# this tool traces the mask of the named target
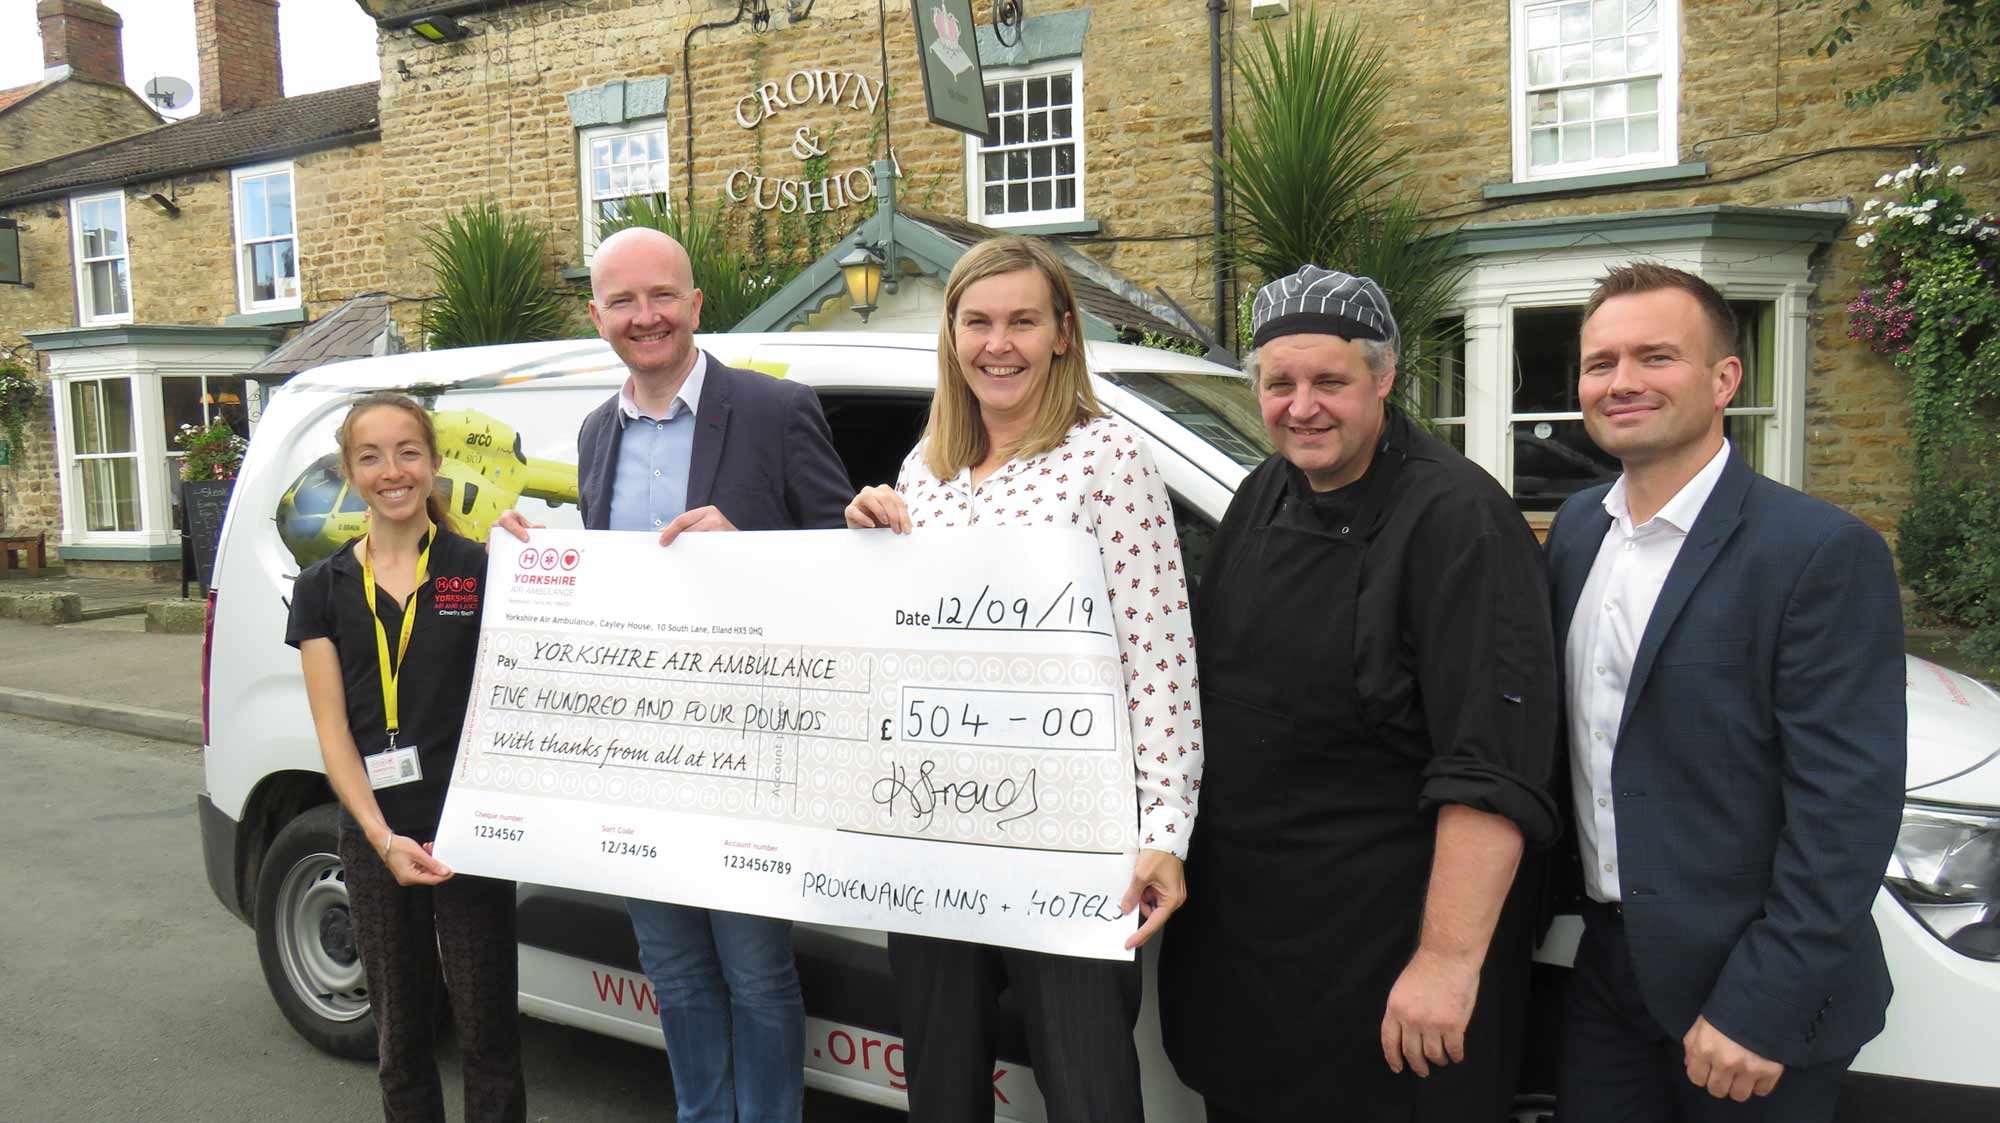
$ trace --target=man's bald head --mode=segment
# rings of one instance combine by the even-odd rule
[[[691,261],[684,247],[674,238],[651,227],[629,227],[611,234],[599,243],[592,258],[591,279],[593,298],[602,300],[606,276],[633,268],[654,279],[662,278],[685,292],[694,288]]]

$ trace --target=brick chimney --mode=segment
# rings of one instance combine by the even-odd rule
[[[67,66],[71,76],[91,81],[117,85],[124,85],[124,69],[121,44],[122,16],[97,0],[39,0],[37,10],[46,71]]]
[[[283,97],[278,40],[277,0],[194,0],[199,68],[200,113],[204,114],[272,103]]]

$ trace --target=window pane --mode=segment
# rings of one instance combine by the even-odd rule
[[[1590,439],[1581,419],[1513,423],[1514,478],[1513,491],[1519,506],[1525,510],[1553,510],[1576,491],[1615,479],[1621,470],[1617,461],[1597,448]]]
[[[1775,304],[1768,302],[1732,302],[1730,306],[1736,315],[1738,323],[1737,354],[1744,367],[1743,378],[1731,407],[1768,407],[1774,403],[1774,357],[1772,353],[1772,333],[1775,322]]]
[[[988,152],[983,157],[984,175],[986,180],[991,181],[1004,177],[1004,165],[1005,157],[1001,154]]]
[[[1620,121],[1599,122],[1595,127],[1595,153],[1598,158],[1616,158],[1626,155],[1626,134],[1624,122]]]
[[[1515,413],[1573,412],[1580,408],[1577,400],[1578,342],[1583,316],[1579,307],[1520,309],[1514,313],[1514,393],[1510,408]]]
[[[1626,112],[1626,93],[1627,85],[1623,83],[1613,83],[1594,89],[1594,117],[1599,119],[1623,116]]]
[[[1657,80],[1648,80],[1625,84],[1629,95],[1629,112],[1636,113],[1652,112],[1657,109]]]
[[[1053,111],[1051,115],[1051,131],[1053,136],[1059,138],[1066,138],[1072,135],[1071,120],[1071,110],[1067,108],[1060,108]]]
[[[1658,71],[1657,36],[1649,34],[1631,36],[1626,41],[1628,49],[1628,65],[1630,73],[1645,73]]]
[[[238,436],[249,437],[244,402],[244,379],[239,376],[209,376],[205,379],[207,416],[211,422],[218,421],[225,422]]]
[[[1039,112],[1030,115],[1028,119],[1028,134],[1027,139],[1031,142],[1043,142],[1049,139],[1049,130],[1048,125],[1049,115],[1045,112]]]
[[[70,383],[70,400],[72,440],[77,454],[89,454],[104,451],[101,430],[101,396],[99,383],[92,381]]]
[[[246,239],[256,239],[268,236],[270,231],[266,200],[265,180],[260,177],[241,180],[239,204],[243,234]]]
[[[990,84],[985,87],[985,107],[990,116],[999,110],[1000,96],[999,84]]]
[[[1011,145],[1022,143],[1024,139],[1024,128],[1022,118],[1018,115],[1005,117],[1003,127],[1003,143]]]
[[[1038,181],[1032,184],[1031,195],[1031,205],[1033,210],[1042,211],[1051,209],[1053,202],[1052,184],[1048,181]]]
[[[274,300],[276,296],[272,247],[270,243],[260,243],[250,247],[251,265],[251,300],[259,302]]]
[[[87,216],[82,231],[82,256],[87,259],[104,257],[106,253],[104,232]]]
[[[115,314],[117,310],[117,288],[113,262],[105,261],[86,266],[87,292],[87,316],[94,318]]]
[[[987,213],[997,214],[1005,212],[1005,188],[1001,186],[988,186],[985,191],[985,209]]]
[[[1531,134],[1531,166],[1538,167],[1551,166],[1561,161],[1556,129],[1534,129]]]
[[[646,137],[647,159],[652,162],[659,162],[665,159],[664,147],[664,136],[659,133],[649,133]]]
[[[1006,110],[1020,110],[1022,103],[1022,83],[1017,81],[1002,83],[1002,108]]]
[[[1765,438],[1769,427],[1769,417],[1762,415],[1736,415],[1725,417],[1725,434],[1735,447],[1735,451],[1755,470],[1762,471],[1764,467]]]
[[[1060,74],[1051,77],[1051,85],[1050,104],[1054,106],[1065,106],[1073,103],[1072,84],[1071,74]]]
[[[276,175],[267,180],[267,195],[269,200],[270,230],[272,235],[282,236],[294,233],[293,224],[291,181],[290,175]]]
[[[1534,126],[1547,126],[1558,122],[1558,94],[1550,92],[1530,95],[1530,124]]]
[[[1652,30],[1658,27],[1658,0],[1630,0],[1627,12],[1627,28],[1634,31]]]
[[[1529,12],[1527,20],[1528,44],[1529,48],[1542,48],[1555,46],[1558,42],[1557,17],[1554,8],[1544,8]]]
[[[1622,29],[1622,14],[1620,0],[1593,0],[1593,33],[1600,37],[1618,34]]]
[[[1055,148],[1055,169],[1058,174],[1070,175],[1075,172],[1074,146],[1064,145]]]
[[[1561,119],[1565,122],[1577,122],[1591,120],[1592,92],[1587,89],[1561,91],[1560,95],[1561,105]]]
[[[127,259],[120,258],[109,263],[113,286],[112,301],[109,312],[120,315],[130,314],[130,290]]]
[[[1560,8],[1561,20],[1561,41],[1566,44],[1590,40],[1591,33],[1590,5],[1586,3],[1567,3]]]
[[[1039,108],[1046,107],[1048,103],[1048,79],[1044,77],[1031,79],[1026,83],[1027,106],[1031,108]]]
[[[1027,178],[1029,174],[1029,158],[1026,151],[1017,151],[1007,154],[1008,178],[1018,180]]]
[[[1586,124],[1564,125],[1561,130],[1562,138],[1562,160],[1566,163],[1592,160],[1591,133],[1590,125]]]
[[[1558,64],[1558,50],[1552,48],[1531,51],[1529,58],[1529,84],[1538,86],[1552,84],[1557,80]]]
[[[100,380],[103,397],[105,452],[131,452],[134,448],[130,380],[124,377]]]
[[[1031,174],[1038,177],[1046,177],[1051,174],[1052,166],[1052,155],[1050,150],[1044,147],[1031,150]]]
[[[298,297],[298,267],[296,257],[296,243],[288,239],[272,244],[276,257],[276,275],[278,295],[281,299],[292,299]]]
[[[1562,63],[1561,72],[1563,81],[1586,80],[1591,77],[1591,59],[1592,49],[1590,43],[1562,47]]]
[[[1061,179],[1056,182],[1056,199],[1058,208],[1070,208],[1076,206],[1074,179]]]
[[[1028,208],[1028,199],[1026,186],[1022,184],[1009,185],[1007,212],[1012,213],[1025,212]]]
[[[78,462],[77,467],[85,509],[85,524],[89,531],[117,531],[116,490],[112,465],[114,461],[92,459]]]
[[[592,175],[593,198],[602,198],[610,193],[610,176],[608,170],[598,169]]]
[[[163,376],[161,382],[163,431],[169,452],[175,451],[174,442],[184,424],[198,428],[204,427],[206,416],[202,401],[204,390],[202,377],[197,376]]]
[[[1600,40],[1595,44],[1593,68],[1595,77],[1602,78],[1615,76],[1625,72],[1626,53],[1623,39],[1610,39]]]
[[[1639,117],[1632,117],[1628,123],[1627,152],[1634,155],[1660,152],[1660,141],[1656,114]]]

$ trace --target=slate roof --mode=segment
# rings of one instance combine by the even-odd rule
[[[200,115],[34,164],[15,168],[0,176],[0,205],[25,202],[89,187],[123,185],[212,168],[240,166],[376,134],[379,84],[373,82],[284,99],[267,105]]]
[[[377,292],[354,297],[309,325],[298,335],[273,351],[246,372],[252,376],[290,376],[326,363],[387,353],[395,348],[384,346],[383,339],[390,329],[389,311],[392,301],[390,294]]]
[[[1120,328],[1155,332],[1192,341],[1196,338],[1186,327],[1166,319],[1088,275],[1086,271],[1103,275],[1112,272],[1106,267],[1082,260],[1083,254],[1059,243],[1053,243],[1066,267],[1079,304],[1087,311]],[[982,226],[965,220],[905,207],[901,213],[968,249],[981,241],[1004,234],[1009,231]]]

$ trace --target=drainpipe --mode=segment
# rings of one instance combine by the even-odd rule
[[[1214,267],[1215,339],[1227,349],[1234,351],[1233,310],[1230,305],[1228,277],[1224,260],[1226,241],[1226,214],[1224,185],[1220,175],[1220,165],[1224,158],[1224,133],[1222,83],[1222,17],[1227,8],[1226,0],[1207,0],[1210,28],[1211,129],[1214,166],[1211,170],[1213,189]]]

